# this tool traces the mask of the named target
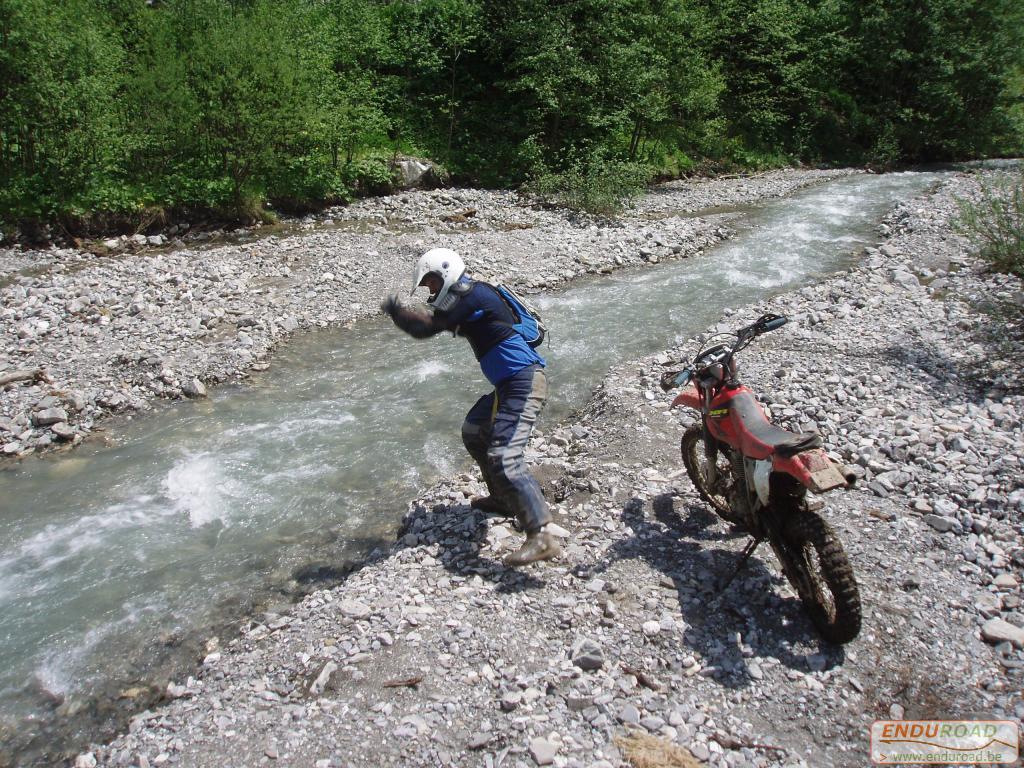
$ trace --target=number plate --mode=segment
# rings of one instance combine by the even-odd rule
[[[839,487],[843,487],[847,485],[846,479],[835,465],[822,450],[813,450],[799,454],[799,459],[808,471],[812,484],[812,491],[819,493]]]

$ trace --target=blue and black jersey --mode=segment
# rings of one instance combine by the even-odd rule
[[[545,365],[545,361],[512,326],[516,319],[506,303],[492,286],[479,282],[468,282],[468,284],[454,287],[460,298],[449,311],[435,311],[434,322],[443,329],[464,337],[469,341],[484,374],[491,383],[496,385],[510,376],[531,365]]]
[[[487,284],[464,278],[450,289],[454,302],[444,310],[436,309],[431,316],[402,306],[393,297],[382,305],[397,326],[415,338],[427,338],[444,331],[449,331],[468,339],[485,376],[494,386],[532,365],[545,366],[545,361],[513,327],[515,318],[511,310],[494,288]]]

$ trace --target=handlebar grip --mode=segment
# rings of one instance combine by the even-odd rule
[[[660,385],[663,390],[667,392],[672,389],[683,386],[691,380],[693,374],[691,368],[687,368],[681,371],[668,371],[663,374],[660,380]]]
[[[763,332],[769,332],[780,328],[788,322],[788,318],[784,316],[778,316],[765,322],[762,328]]]
[[[682,387],[689,383],[693,376],[693,372],[691,368],[686,368],[678,373],[673,382],[674,387]]]

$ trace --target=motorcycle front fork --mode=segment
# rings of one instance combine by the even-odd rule
[[[719,479],[719,475],[717,463],[718,447],[717,440],[711,435],[706,418],[702,421],[703,437],[703,444],[708,467],[707,473],[709,488],[715,488]]]

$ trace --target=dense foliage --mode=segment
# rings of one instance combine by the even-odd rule
[[[298,208],[386,186],[389,159],[398,152],[429,156],[463,180],[491,186],[531,180],[538,190],[562,181],[582,194],[597,196],[649,173],[671,175],[707,167],[757,167],[792,162],[869,162],[880,166],[1021,152],[1024,133],[1024,10],[1016,0],[562,0],[21,0],[0,0],[0,220],[107,226],[180,212],[213,211],[221,215],[260,216],[265,202]]]

